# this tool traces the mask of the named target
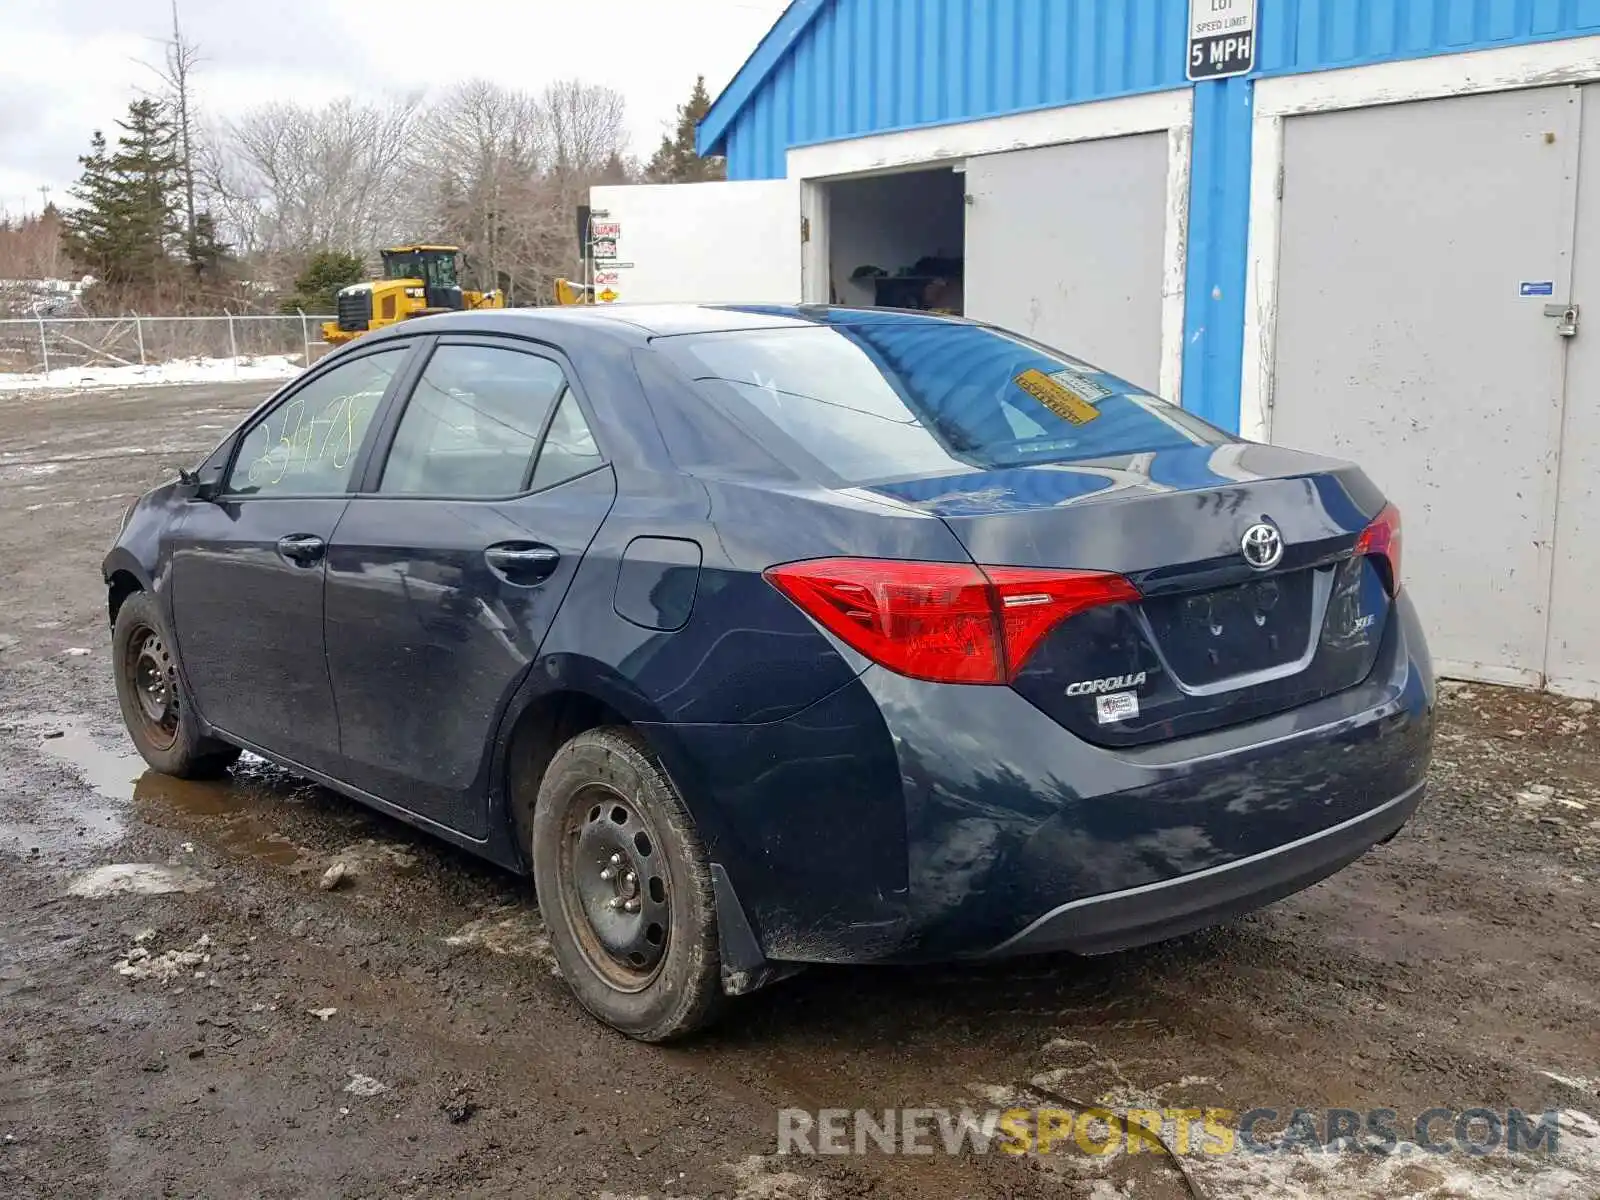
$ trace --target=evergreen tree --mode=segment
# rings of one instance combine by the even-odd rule
[[[283,299],[279,306],[280,311],[291,314],[297,312],[326,315],[334,313],[336,293],[344,287],[360,281],[365,277],[365,266],[360,256],[340,251],[322,250],[311,255],[304,269],[294,281],[295,293]]]
[[[81,206],[69,212],[63,219],[63,242],[70,256],[85,270],[97,278],[106,278],[116,257],[115,211],[117,207],[117,190],[111,174],[106,141],[102,132],[96,129],[92,136],[89,154],[78,157],[83,173],[71,193]]]
[[[656,183],[693,182],[725,179],[725,160],[719,157],[701,157],[695,151],[695,134],[697,125],[711,108],[711,101],[702,76],[698,76],[688,102],[677,109],[678,117],[674,137],[663,136],[661,143],[644,170],[646,181]]]
[[[195,214],[193,234],[188,237],[185,253],[190,268],[197,279],[218,283],[232,259],[231,247],[222,241],[212,215],[207,210]]]
[[[89,154],[79,159],[84,171],[72,193],[82,206],[64,216],[66,246],[71,256],[100,281],[113,288],[157,285],[171,272],[171,253],[180,243],[181,185],[173,126],[161,102],[143,98],[130,104],[126,120],[118,122],[121,132],[115,152],[109,153],[104,136],[96,130]]]

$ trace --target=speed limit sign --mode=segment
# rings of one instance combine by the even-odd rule
[[[1255,66],[1256,46],[1256,0],[1190,0],[1187,78],[1192,81],[1247,74]]]

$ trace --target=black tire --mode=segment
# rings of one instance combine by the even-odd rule
[[[113,630],[113,671],[121,712],[131,738],[144,760],[157,771],[180,778],[209,778],[223,773],[239,758],[239,748],[205,735],[201,722],[183,694],[175,648],[156,601],[149,593],[139,592],[127,597],[118,611]]]
[[[612,727],[581,732],[557,750],[541,782],[532,821],[531,852],[539,903],[560,968],[579,1001],[600,1020],[637,1039],[657,1043],[685,1036],[711,1022],[723,1002],[715,900],[706,855],[691,819],[675,789],[646,744],[631,729]]]

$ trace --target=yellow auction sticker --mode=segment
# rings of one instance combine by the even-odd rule
[[[1101,413],[1086,397],[1062,382],[1058,376],[1048,375],[1037,369],[1029,369],[1014,378],[1014,384],[1071,424],[1083,425],[1097,418]],[[1093,387],[1104,394],[1110,394],[1109,390]]]

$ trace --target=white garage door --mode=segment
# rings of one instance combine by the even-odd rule
[[[965,313],[1059,347],[1154,392],[1160,385],[1162,313],[1162,260],[1165,235],[1168,141],[1164,132],[1015,151],[969,159],[964,291]]]
[[[1572,297],[1580,305],[1579,334],[1567,341],[1567,370],[1547,672],[1552,689],[1589,698],[1600,698],[1600,84],[1582,88],[1582,131]]]
[[[1577,88],[1548,88],[1295,117],[1286,121],[1272,441],[1355,459],[1401,509],[1405,525],[1405,578],[1422,614],[1442,670],[1469,677],[1537,685],[1545,681],[1550,640],[1566,340],[1544,307],[1568,297],[1572,276],[1581,96]],[[1600,585],[1591,557],[1562,571],[1591,596]],[[1593,606],[1577,622],[1555,621],[1579,641],[1600,633]],[[1593,375],[1589,378],[1589,445],[1597,439]],[[1591,491],[1589,546],[1596,537]]]

